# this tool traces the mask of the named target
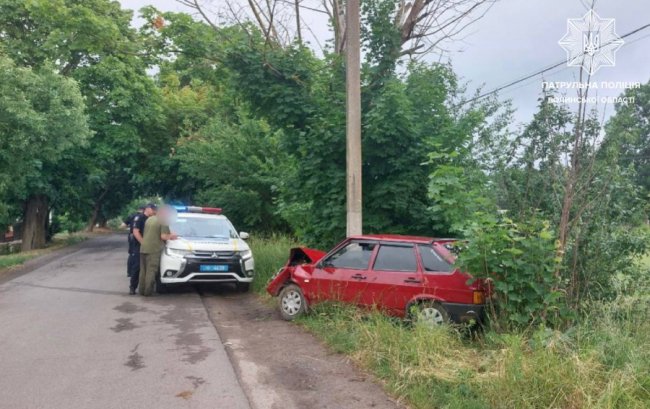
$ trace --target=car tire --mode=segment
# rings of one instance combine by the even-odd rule
[[[250,283],[237,283],[236,286],[238,292],[243,293],[249,292],[250,288]]]
[[[278,297],[279,301],[279,308],[282,319],[289,321],[291,321],[306,313],[307,309],[307,303],[302,291],[296,284],[291,284],[284,287],[280,292]]]
[[[411,304],[409,308],[408,315],[412,323],[433,328],[450,322],[449,315],[445,308],[440,303],[432,301],[423,301],[415,304]]]
[[[164,284],[161,281],[160,274],[156,274],[155,285],[155,292],[159,294],[164,294],[168,293],[168,287]]]

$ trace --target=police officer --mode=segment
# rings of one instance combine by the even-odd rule
[[[135,263],[132,256],[138,249],[134,248],[136,240],[133,236],[134,221],[137,217],[142,216],[145,206],[138,206],[138,212],[133,213],[126,217],[123,221],[124,225],[129,229],[128,238],[128,251],[129,257],[127,261],[127,277],[131,277],[134,266],[140,265]]]
[[[133,252],[129,254],[129,265],[132,270],[130,277],[130,294],[134,295],[138,286],[140,271],[140,248],[147,218],[155,214],[156,208],[156,204],[150,203],[145,206],[142,214],[136,216],[131,225],[131,230],[133,237]]]

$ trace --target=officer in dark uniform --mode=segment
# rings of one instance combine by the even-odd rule
[[[129,268],[131,272],[130,279],[130,294],[134,295],[138,286],[140,271],[140,245],[144,231],[146,221],[148,217],[154,214],[157,207],[154,203],[150,203],[145,206],[142,214],[139,214],[135,216],[131,224],[130,230],[130,234],[132,237],[132,249],[130,246],[129,261]]]
[[[135,217],[135,216],[140,215],[144,212],[145,206],[143,205],[138,207],[138,211],[127,216],[123,221],[123,222],[126,226],[130,228]]]
[[[136,241],[133,235],[134,220],[139,216],[143,214],[145,206],[138,206],[138,212],[131,214],[124,219],[123,222],[129,230],[128,237],[128,249],[129,257],[127,261],[127,277],[131,277],[133,269],[134,263],[131,256],[135,251],[140,249],[134,249],[134,242]],[[139,262],[137,265],[139,266]]]

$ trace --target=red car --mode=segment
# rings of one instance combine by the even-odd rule
[[[410,318],[430,324],[440,324],[446,322],[478,322],[482,318],[489,286],[482,280],[472,280],[470,275],[460,271],[453,266],[455,257],[449,249],[454,240],[423,237],[392,235],[364,235],[351,237],[343,241],[328,253],[306,248],[293,248],[287,263],[269,283],[267,290],[272,296],[278,296],[281,315],[285,320],[292,320],[306,312],[309,306],[322,301],[335,300],[367,307],[375,307],[391,315]]]

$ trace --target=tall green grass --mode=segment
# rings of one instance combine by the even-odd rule
[[[601,303],[583,323],[564,333],[541,328],[529,333],[497,334],[489,331],[475,339],[448,327],[434,328],[410,327],[375,312],[364,312],[348,306],[334,305],[319,305],[300,323],[324,340],[338,352],[349,354],[357,362],[383,380],[391,393],[419,409],[441,408],[458,409],[478,408],[519,409],[566,408],[577,409],[650,408],[650,326],[646,321],[648,315],[630,311],[627,306]]]
[[[290,237],[283,235],[274,235],[269,237],[253,237],[249,240],[249,244],[254,255],[256,276],[253,282],[253,289],[257,292],[263,293],[270,279],[286,262],[289,256],[289,252],[292,247],[298,246],[298,243]]]

